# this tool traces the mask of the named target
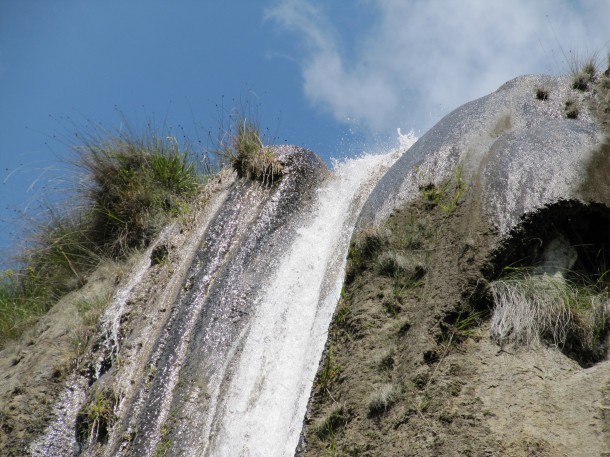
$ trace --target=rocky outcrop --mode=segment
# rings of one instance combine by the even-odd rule
[[[603,199],[600,193],[583,195],[582,187],[590,177],[589,165],[599,152],[602,131],[586,107],[590,99],[584,92],[570,88],[570,77],[522,76],[506,83],[494,93],[466,104],[449,114],[418,140],[384,177],[372,194],[361,215],[360,224],[384,221],[396,207],[417,198],[421,186],[440,183],[449,178],[457,167],[461,169],[463,177],[484,213],[502,236],[508,234],[519,222],[522,216],[561,200]],[[580,106],[578,117],[574,119],[566,117],[566,104],[569,100]],[[538,95],[538,91],[544,91],[544,96]]]

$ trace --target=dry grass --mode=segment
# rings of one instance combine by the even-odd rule
[[[572,316],[568,303],[575,299],[565,285],[565,281],[547,276],[528,276],[530,277],[498,280],[491,283],[490,288],[495,306],[491,322],[491,334],[493,338],[503,343],[514,343],[526,345],[530,345],[550,337],[557,346],[565,344],[568,329]]]
[[[544,341],[571,352],[576,352],[585,358],[597,358],[600,354],[610,322],[610,298],[606,290],[599,290],[596,285],[583,285],[558,277],[543,275],[524,274],[517,277],[511,277],[494,281],[490,285],[490,291],[495,305],[491,321],[491,336],[501,344],[533,345]]]
[[[397,401],[399,394],[398,389],[393,384],[387,383],[379,386],[373,391],[369,399],[368,410],[370,416],[377,416],[382,414],[389,410]]]

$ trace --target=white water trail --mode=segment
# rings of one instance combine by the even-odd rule
[[[65,384],[63,391],[53,406],[53,418],[39,437],[30,444],[29,451],[32,456],[44,456],[77,455],[79,446],[76,440],[76,426],[77,414],[86,399],[86,392],[89,380],[75,372],[70,377]],[[132,273],[126,283],[118,288],[100,319],[102,338],[101,359],[96,361],[94,379],[99,379],[104,357],[114,358],[119,348],[120,319],[123,314],[127,302],[133,290],[142,280],[150,265],[150,256],[155,246],[151,245],[140,257],[138,261],[132,267]],[[170,230],[172,226],[168,226],[161,234],[162,238]]]
[[[401,149],[384,155],[370,155],[336,164],[334,175],[319,191],[317,209],[310,220],[299,230],[297,238],[281,262],[276,274],[264,287],[265,291],[259,302],[233,378],[226,392],[217,421],[216,432],[203,455],[218,457],[241,456],[256,457],[293,456],[299,439],[310,393],[319,362],[327,337],[328,328],[342,287],[347,251],[355,223],[361,208],[374,186],[385,172],[415,140],[414,136],[401,135]]]

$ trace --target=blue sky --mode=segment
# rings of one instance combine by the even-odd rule
[[[16,243],[27,219],[40,213],[40,207],[74,176],[65,163],[74,133],[96,123],[110,130],[120,128],[125,118],[137,130],[153,117],[157,125],[184,132],[194,141],[207,139],[230,109],[249,102],[264,132],[275,142],[297,144],[313,150],[323,158],[352,156],[362,151],[381,151],[397,143],[396,128],[423,133],[443,116],[461,104],[497,89],[504,81],[525,73],[568,73],[571,63],[597,52],[603,61],[608,50],[610,2],[558,0],[461,0],[261,0],[196,1],[192,0],[0,0],[0,250]]]

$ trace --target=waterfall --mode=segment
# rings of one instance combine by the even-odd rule
[[[293,456],[296,449],[309,396],[320,358],[326,341],[328,328],[342,287],[346,255],[355,222],[361,207],[372,188],[390,165],[398,158],[400,151],[384,155],[370,155],[336,164],[334,176],[318,191],[317,210],[298,228],[298,234],[287,253],[281,260],[275,275],[261,288],[265,291],[255,306],[256,312],[251,322],[235,375],[224,394],[221,406],[216,415],[214,431],[204,456]]]
[[[33,455],[67,455],[110,456],[293,456],[297,446],[313,382],[326,341],[328,328],[341,290],[348,247],[359,212],[374,187],[387,170],[415,140],[414,135],[399,135],[401,148],[383,155],[370,155],[335,163],[333,173],[328,173],[320,160],[309,151],[285,146],[276,149],[288,172],[276,186],[268,187],[243,180],[227,182],[198,219],[196,228],[181,241],[167,229],[156,243],[176,244],[179,258],[168,281],[155,284],[156,270],[147,264],[147,253],[129,281],[119,290],[103,324],[96,356],[103,359],[105,370],[93,369],[94,377],[76,373],[53,409],[61,413],[30,449]],[[115,390],[115,418],[103,435],[84,439],[75,414],[103,389]],[[157,285],[159,292],[147,295]]]

